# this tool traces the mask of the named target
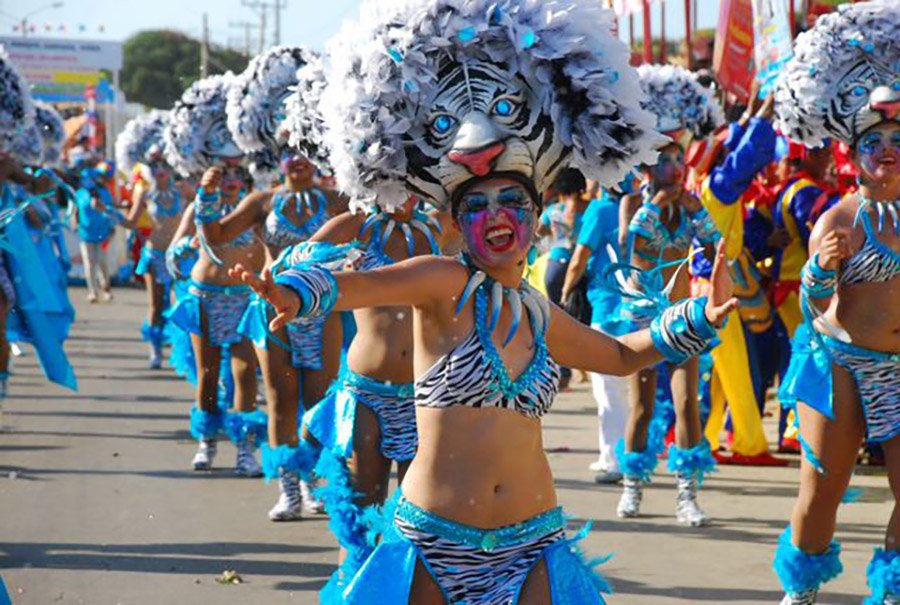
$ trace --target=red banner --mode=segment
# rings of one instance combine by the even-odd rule
[[[753,12],[751,0],[722,0],[716,37],[713,66],[717,81],[725,90],[737,96],[741,103],[746,103],[749,97],[755,72],[754,63],[754,54]]]
[[[807,26],[811,28],[819,16],[834,11],[839,4],[846,3],[846,0],[807,0],[806,10],[807,22]]]

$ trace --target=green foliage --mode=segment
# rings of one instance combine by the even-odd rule
[[[166,30],[150,30],[136,33],[124,42],[124,62],[121,74],[121,87],[129,102],[137,102],[150,107],[162,109],[169,109],[188,86],[200,77],[200,42],[182,33]],[[229,70],[239,73],[247,66],[248,58],[241,53],[213,46],[210,49],[209,74],[220,73]]]

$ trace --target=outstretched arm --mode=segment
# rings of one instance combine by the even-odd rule
[[[300,314],[350,310],[368,307],[410,306],[415,307],[427,306],[436,300],[445,299],[459,292],[468,277],[468,272],[460,263],[441,257],[416,257],[400,263],[371,271],[330,273],[322,269],[287,270],[274,279],[268,268],[261,277],[239,265],[229,270],[229,275],[249,286],[273,307],[275,316],[270,325],[271,331],[277,331]],[[300,293],[305,290],[306,297]]]
[[[617,338],[613,338],[581,324],[554,306],[551,324],[547,340],[550,351],[555,360],[565,366],[603,374],[625,376],[669,358],[658,348],[659,340],[652,333],[653,329],[647,329]],[[738,300],[732,297],[733,285],[728,270],[723,244],[719,243],[716,260],[711,279],[710,295],[706,302],[702,318],[687,316],[688,329],[701,327],[701,332],[708,331],[712,327],[720,327],[730,312],[738,306]],[[676,305],[662,314],[663,318],[680,305]],[[684,335],[676,330],[675,337]]]

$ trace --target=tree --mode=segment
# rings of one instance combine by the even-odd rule
[[[123,68],[121,74],[121,87],[127,99],[154,108],[169,109],[188,86],[200,77],[200,42],[182,33],[168,30],[150,30],[136,33],[125,41]],[[221,73],[228,70],[238,73],[246,67],[248,59],[244,54],[214,46],[210,48],[210,73]]]

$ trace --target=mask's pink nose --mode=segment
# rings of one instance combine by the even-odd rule
[[[487,175],[491,172],[495,160],[505,152],[505,144],[499,142],[474,152],[469,152],[453,151],[448,154],[448,158],[453,162],[465,166],[469,172],[478,177],[483,177]]]

